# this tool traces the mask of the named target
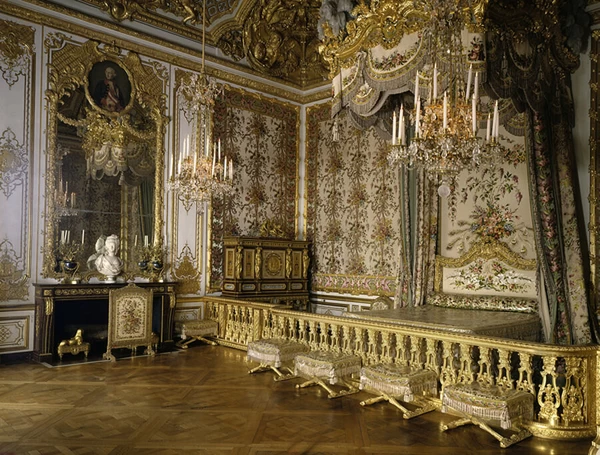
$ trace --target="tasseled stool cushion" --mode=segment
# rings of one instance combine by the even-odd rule
[[[434,371],[416,368],[403,365],[380,363],[363,367],[360,374],[360,389],[376,394],[379,396],[361,402],[362,406],[373,404],[380,401],[388,401],[402,411],[406,420],[435,409],[435,405],[423,399],[424,395],[437,396],[437,375]],[[397,401],[414,402],[419,405],[415,410],[411,411]]]
[[[357,392],[359,389],[347,383],[345,378],[349,377],[360,372],[361,366],[361,360],[358,356],[326,351],[313,351],[309,353],[297,355],[294,362],[295,366],[294,371],[296,375],[309,379],[305,383],[296,385],[297,389],[313,385],[319,385],[329,392],[328,398],[335,398]],[[339,392],[335,392],[325,383],[335,384],[347,387],[347,389]]]
[[[297,355],[308,352],[310,350],[308,346],[293,341],[274,338],[270,339],[264,339],[253,341],[248,343],[247,356],[247,361],[259,362],[259,365],[248,372],[253,373],[268,370],[274,371],[277,375],[274,379],[279,381],[289,379],[296,377],[289,366]],[[289,374],[283,374],[279,368],[284,367],[288,370]]]
[[[446,424],[442,429],[446,430],[467,424],[475,424],[489,433],[500,441],[500,445],[504,448],[531,436],[530,432],[519,427],[522,420],[533,420],[534,398],[532,394],[522,391],[495,386],[473,383],[475,384],[458,384],[446,386],[442,393],[442,412],[447,412],[449,407],[460,414],[465,418]],[[486,422],[493,422],[505,430],[509,429],[518,432],[509,437],[504,437],[492,429]]]
[[[205,337],[209,336],[216,337],[218,334],[218,322],[208,319],[202,319],[204,320],[186,321],[182,324],[182,334],[181,341],[177,345],[182,348],[187,348],[189,344],[196,340],[203,341],[212,345],[217,345],[216,341],[209,340]],[[188,340],[184,342],[188,338]]]

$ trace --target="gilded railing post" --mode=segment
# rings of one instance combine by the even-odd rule
[[[331,324],[330,328],[331,332],[331,350],[335,352],[341,352],[340,341],[340,333],[339,335],[340,328],[338,324]]]
[[[392,342],[392,333],[388,331],[381,331],[381,353],[380,360],[385,363],[392,363],[392,356],[391,352]]]
[[[543,361],[542,382],[538,394],[538,403],[540,407],[539,418],[548,420],[552,425],[556,425],[559,421],[558,416],[558,409],[560,405],[560,394],[556,383],[555,368],[556,370],[557,357],[553,356],[543,356]]]
[[[453,350],[453,343],[446,341],[442,341],[442,357],[443,361],[442,366],[440,377],[440,381],[443,389],[446,384],[452,384],[456,383],[457,376],[453,364],[454,355]]]
[[[590,408],[594,409],[596,422],[596,434],[595,438],[592,442],[589,450],[588,455],[600,455],[600,349],[598,349],[593,364],[593,374],[589,382],[594,382],[595,386],[594,395],[593,399],[595,399],[595,405]]]
[[[439,367],[437,364],[437,346],[438,344],[437,340],[429,339],[429,337],[426,341],[426,358],[425,367],[434,371],[439,372]]]
[[[408,350],[409,336],[401,334],[396,336],[397,340],[397,350],[396,363],[403,365],[408,365],[408,358],[409,348]]]
[[[308,321],[309,333],[309,343],[308,343],[311,350],[318,350],[319,346],[317,338],[317,322],[313,320]]]
[[[584,422],[587,408],[588,405],[583,395],[585,383],[585,378],[587,374],[587,362],[584,364],[584,359],[578,358],[568,357],[565,359],[566,365],[566,379],[561,396],[561,402],[563,410],[562,416],[564,424],[568,425],[572,422]]]
[[[472,368],[473,360],[474,347],[460,342],[460,355],[460,366],[458,376],[458,382],[467,383],[471,383],[475,381],[475,376]]]
[[[352,345],[354,339],[352,335],[353,333],[353,328],[348,325],[342,325],[342,352],[345,354],[353,354],[353,343]]]
[[[377,351],[378,345],[378,330],[371,328],[367,329],[367,351],[366,355],[368,364],[374,364],[378,362],[379,356]]]
[[[496,381],[496,385],[503,386],[508,388],[512,388],[513,384],[510,373],[511,371],[510,360],[511,356],[511,352],[507,350],[503,349],[498,349],[499,362],[498,365],[498,377]]]
[[[527,391],[535,396],[535,385],[532,379],[532,367],[533,355],[526,353],[519,353],[520,362],[518,370],[519,372],[519,377],[516,386],[517,389]]]

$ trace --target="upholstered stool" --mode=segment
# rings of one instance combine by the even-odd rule
[[[203,320],[185,321],[182,326],[182,334],[181,339],[176,346],[186,349],[190,343],[197,340],[205,342],[212,345],[217,345],[216,341],[208,340],[205,336],[217,336],[218,332],[218,323],[212,320],[205,319]],[[185,341],[189,336],[189,340]]]
[[[362,367],[360,375],[360,389],[368,392],[377,394],[379,396],[360,402],[362,406],[370,405],[382,401],[387,401],[402,411],[404,419],[409,419],[425,413],[435,409],[435,405],[424,399],[424,395],[437,396],[437,375],[434,371],[410,367],[403,365],[378,363],[378,364]],[[411,402],[418,407],[411,411],[398,401]]]
[[[500,447],[505,448],[532,435],[529,431],[520,427],[521,420],[533,420],[534,397],[529,393],[497,386],[475,384],[458,384],[446,386],[442,393],[442,412],[446,412],[449,408],[459,413],[463,418],[449,423],[441,427],[444,431],[467,424],[473,424],[478,426],[489,433],[500,442]],[[499,425],[502,429],[516,431],[510,437],[506,437],[491,428],[492,423]]]
[[[358,356],[332,352],[322,351],[313,351],[306,354],[300,354],[295,357],[295,366],[294,371],[296,375],[309,380],[301,384],[297,384],[295,388],[301,388],[315,385],[319,385],[329,393],[328,398],[335,398],[358,392],[358,388],[346,382],[346,378],[354,374],[359,374],[361,367],[361,360]],[[336,392],[327,385],[325,381],[332,385],[336,384],[347,388],[347,389]]]
[[[297,377],[290,367],[296,355],[308,352],[309,347],[299,343],[287,340],[274,338],[272,339],[262,339],[248,343],[247,357],[247,361],[254,361],[259,363],[258,367],[252,368],[249,372],[250,374],[263,371],[270,370],[274,371],[277,376],[273,379],[280,381]],[[289,372],[285,374],[279,369],[283,367]]]

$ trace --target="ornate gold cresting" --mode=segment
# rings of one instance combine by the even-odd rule
[[[34,38],[35,30],[31,27],[9,21],[0,20],[0,73],[9,86],[13,86],[18,80],[19,76],[25,75],[29,71],[34,50]]]
[[[122,56],[121,49],[114,45],[103,45],[94,41],[88,41],[82,44],[69,42],[63,34],[48,35],[45,41],[46,50],[51,54],[49,69],[49,88],[46,92],[48,104],[47,148],[48,164],[46,175],[46,195],[54,195],[59,182],[58,164],[61,157],[58,145],[58,125],[59,121],[79,129],[93,137],[101,139],[100,131],[104,131],[107,125],[119,124],[124,132],[144,141],[154,149],[152,166],[156,169],[154,180],[153,234],[155,246],[162,249],[163,209],[163,199],[164,137],[167,118],[164,114],[166,107],[166,101],[163,88],[164,81],[156,74],[154,69],[142,63],[138,55],[132,52]],[[110,61],[122,68],[131,82],[131,102],[122,112],[104,112],[96,105],[88,86],[88,76],[95,63]],[[43,249],[44,258],[42,276],[60,278],[62,273],[56,270],[56,254],[58,245],[57,222],[60,210],[55,197],[48,197],[46,201],[45,234]],[[64,97],[72,95],[76,90],[83,90],[89,104],[86,111],[89,115],[82,119],[68,118],[58,110]],[[135,104],[142,107],[149,118],[151,126],[150,130],[139,129],[139,123],[134,124],[134,117],[127,118],[123,115],[137,108]],[[139,120],[139,114],[135,119]]]

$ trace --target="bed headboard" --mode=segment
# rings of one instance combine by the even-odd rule
[[[499,242],[480,242],[472,245],[468,252],[458,258],[436,256],[435,269],[435,294],[427,297],[427,303],[447,307],[465,308],[534,313],[538,311],[537,263],[535,259],[526,259],[511,250],[506,244]]]

